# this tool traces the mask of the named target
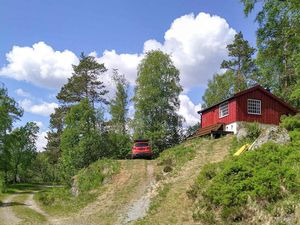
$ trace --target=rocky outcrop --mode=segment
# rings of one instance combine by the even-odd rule
[[[279,127],[272,126],[263,130],[259,137],[256,140],[251,146],[249,149],[249,150],[253,150],[258,148],[264,144],[270,141],[271,141],[278,144],[285,144],[289,142],[290,140],[289,134],[288,133],[286,129]]]
[[[73,177],[72,178],[72,184],[71,191],[72,195],[77,197],[79,195],[79,191],[78,186],[77,177],[75,176]]]

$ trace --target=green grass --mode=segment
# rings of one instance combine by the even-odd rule
[[[19,194],[13,198],[13,202],[17,203],[16,204],[12,206],[12,209],[15,214],[16,215],[22,220],[21,224],[40,224],[44,222],[46,222],[46,220],[45,216],[28,207],[24,205],[23,205],[26,200],[28,197],[28,195],[26,194]]]
[[[273,143],[266,144],[259,149],[247,152],[238,157],[229,157],[225,160],[219,163],[209,164],[202,169],[195,183],[187,193],[195,202],[194,218],[201,221],[204,224],[211,224],[217,218],[227,224],[234,223],[254,216],[248,201],[255,203],[255,207],[259,209],[263,214],[270,216],[278,211],[282,213],[281,217],[285,217],[293,213],[293,209],[300,203],[291,199],[300,199],[300,178],[299,171],[300,167],[299,163],[300,159],[300,144],[297,140],[283,147]],[[234,140],[232,146],[232,150],[244,143],[239,143]]]
[[[164,171],[166,172],[170,172],[174,170],[175,172],[179,170],[183,165],[194,158],[196,154],[196,150],[199,146],[203,139],[197,138],[198,139],[193,139],[185,142],[179,145],[163,151],[157,159],[159,167],[160,166],[162,166]]]
[[[76,181],[79,194],[78,196],[73,196],[69,187],[55,187],[46,189],[40,192],[35,195],[35,199],[40,205],[44,209],[51,214],[56,215],[62,215],[79,211],[80,209],[84,207],[89,203],[95,200],[98,195],[105,190],[104,182],[109,179],[115,174],[119,172],[120,168],[120,163],[115,160],[99,160],[88,167],[81,170],[76,176]]]
[[[78,197],[72,195],[70,189],[65,187],[52,187],[54,188],[49,188],[36,194],[34,198],[45,211],[52,215],[64,215],[69,213],[76,212],[78,211],[89,203],[95,200],[99,192],[87,193],[80,194]]]
[[[168,184],[164,185],[158,192],[158,195],[154,198],[150,205],[149,210],[149,214],[153,214],[158,210],[160,206],[163,202],[165,198],[166,198],[168,193],[170,190],[170,184]]]

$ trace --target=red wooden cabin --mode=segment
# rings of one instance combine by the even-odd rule
[[[258,122],[261,124],[278,125],[280,121],[280,117],[283,115],[293,115],[297,113],[297,110],[259,85],[253,87],[235,94],[235,95],[217,104],[199,111],[198,112],[201,118],[201,128],[196,132],[200,136],[211,133],[211,131],[224,131],[236,133],[239,127],[239,122]]]

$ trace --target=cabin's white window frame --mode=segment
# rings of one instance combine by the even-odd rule
[[[247,113],[251,115],[261,115],[261,100],[257,99],[248,99],[247,102]]]
[[[221,118],[225,117],[229,115],[229,106],[228,102],[229,101],[225,102],[219,105],[219,118]]]

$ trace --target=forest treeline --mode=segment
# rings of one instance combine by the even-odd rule
[[[37,153],[35,143],[39,129],[35,123],[30,123],[14,129],[14,122],[21,119],[23,112],[14,99],[8,96],[7,91],[4,85],[0,87],[0,187],[6,183],[23,181],[34,182],[64,182],[69,184],[72,177],[82,168],[99,159],[107,158],[118,159],[124,159],[129,151],[134,138],[149,138],[156,156],[165,149],[177,144],[183,139],[182,117],[178,115],[179,101],[179,94],[183,91],[180,82],[180,72],[174,65],[169,55],[159,50],[147,52],[138,67],[136,84],[133,98],[129,100],[129,85],[124,75],[114,69],[112,79],[115,85],[116,92],[112,100],[108,100],[108,91],[103,82],[103,75],[107,70],[104,64],[98,63],[95,57],[82,54],[78,65],[73,65],[73,73],[57,95],[59,106],[50,117],[50,126],[47,135],[48,142],[44,152]],[[262,3],[262,8],[258,13],[256,19],[259,26],[257,32],[257,49],[249,45],[241,32],[236,34],[232,43],[227,46],[228,52],[228,58],[222,62],[220,66],[225,72],[221,74],[215,74],[209,82],[203,98],[204,106],[208,107],[241,91],[258,83],[297,108],[300,108],[300,12],[299,0],[267,0]],[[245,16],[252,12],[258,1],[254,0],[242,0]],[[129,101],[133,102],[135,111],[133,119],[128,117]],[[192,132],[198,125],[188,129],[188,133]],[[110,119],[104,120],[108,114]]]

